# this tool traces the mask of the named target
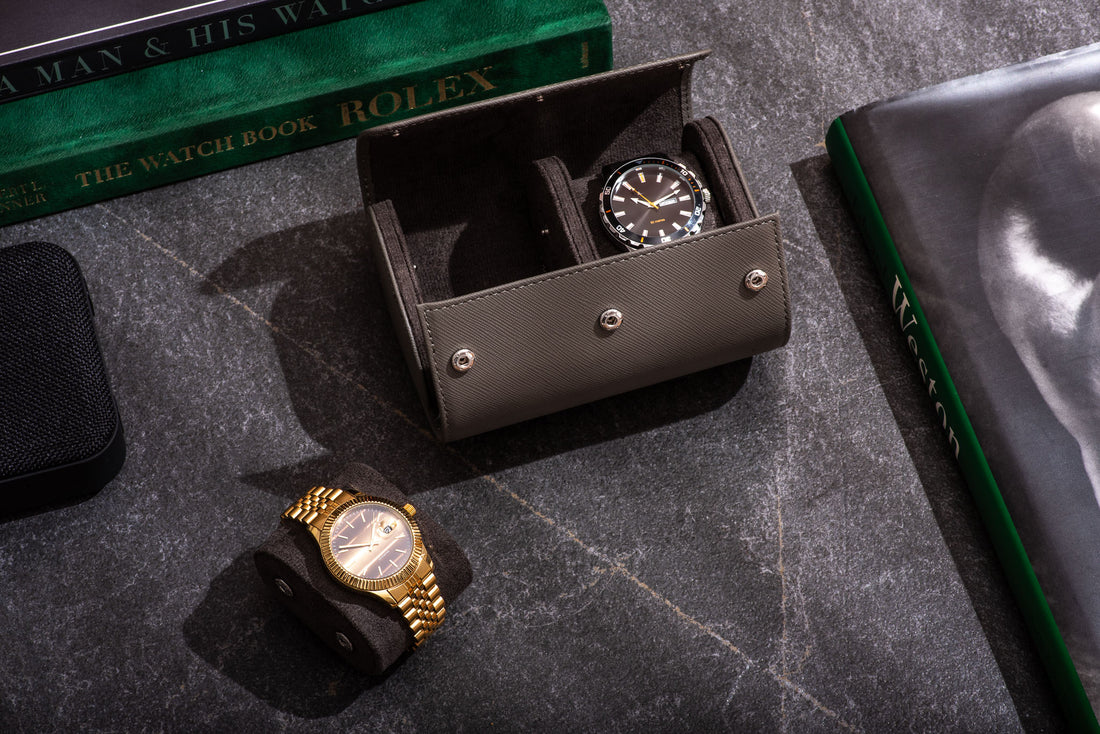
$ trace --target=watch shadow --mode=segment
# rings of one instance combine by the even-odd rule
[[[892,412],[948,548],[1025,729],[1029,731],[1063,730],[1057,700],[1011,592],[960,470],[935,417],[924,386],[897,323],[876,268],[859,233],[827,155],[823,154],[792,163],[790,168]]]
[[[306,487],[323,480],[351,460],[371,465],[408,495],[627,435],[640,433],[717,409],[734,397],[747,378],[752,359],[742,360],[448,444],[435,439],[419,401],[391,323],[373,259],[366,246],[366,221],[361,210],[249,241],[207,275],[200,290],[211,297],[230,295],[244,306],[261,313],[248,290],[278,284],[266,316],[293,410],[303,430],[328,452],[324,457],[242,477],[247,483],[290,500]]]
[[[320,642],[312,632],[273,599],[262,584],[249,551],[239,556],[212,581],[204,599],[182,624],[186,644],[213,668],[230,678],[276,709],[301,718],[314,719],[329,717],[341,712],[364,692],[380,684],[402,664],[403,658],[383,676],[372,676],[354,670]]]

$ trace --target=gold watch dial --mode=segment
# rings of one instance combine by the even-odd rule
[[[334,561],[348,573],[358,578],[368,580],[378,580],[392,576],[401,571],[412,557],[414,541],[411,525],[405,516],[390,506],[381,503],[369,501],[353,505],[335,518],[329,533],[329,545]]]
[[[336,579],[350,588],[361,591],[379,591],[394,588],[412,577],[425,554],[418,526],[411,513],[416,512],[409,506],[407,510],[379,498],[361,497],[340,508],[326,520],[319,536],[322,555],[327,567]]]

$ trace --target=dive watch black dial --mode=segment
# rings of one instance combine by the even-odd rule
[[[635,249],[667,242],[700,232],[709,192],[704,189],[694,174],[681,163],[665,158],[652,156],[635,159],[620,165],[609,177],[600,194],[600,218],[611,235],[629,248]]]

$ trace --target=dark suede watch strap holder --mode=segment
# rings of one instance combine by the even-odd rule
[[[790,329],[789,291],[777,215],[760,216],[724,129],[714,118],[690,118],[691,70],[706,52],[574,80],[374,128],[359,135],[357,156],[371,246],[404,355],[434,429],[445,440],[457,439],[776,348],[787,342]],[[711,195],[699,234],[628,252],[605,231],[598,211],[607,168],[657,151],[691,169]]]
[[[334,652],[355,668],[371,674],[381,674],[413,646],[413,634],[398,610],[369,594],[354,591],[336,581],[325,566],[317,543],[304,525],[283,519],[278,527],[254,553],[254,562],[265,584],[278,600],[315,632]],[[416,516],[423,540],[433,561],[436,579],[448,609],[471,581],[472,572],[468,559],[457,542],[414,501],[418,510]],[[400,490],[366,464],[353,463],[348,465],[326,486],[360,492],[404,504],[410,501]],[[446,621],[440,631],[446,631]]]

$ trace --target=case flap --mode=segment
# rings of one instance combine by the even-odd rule
[[[771,215],[708,234],[628,253],[443,302],[420,304],[418,309],[428,341],[430,367],[443,437],[452,440],[756,354],[785,344],[790,332],[789,296],[777,216]],[[755,268],[769,273],[769,284],[756,293],[745,286],[745,276]],[[622,326],[610,332],[599,326],[600,315],[609,308],[622,312]],[[467,348],[475,354],[472,368],[460,373],[451,364],[453,354]]]
[[[417,230],[419,220],[435,223],[445,214],[469,211],[471,195],[481,188],[507,189],[517,163],[558,155],[576,176],[594,174],[608,164],[634,157],[638,151],[671,153],[679,148],[683,126],[691,117],[690,75],[695,63],[710,53],[701,51],[482,101],[372,128],[359,135],[359,171],[365,205],[388,199],[393,200],[407,233]],[[468,177],[474,181],[472,187],[463,185]]]

